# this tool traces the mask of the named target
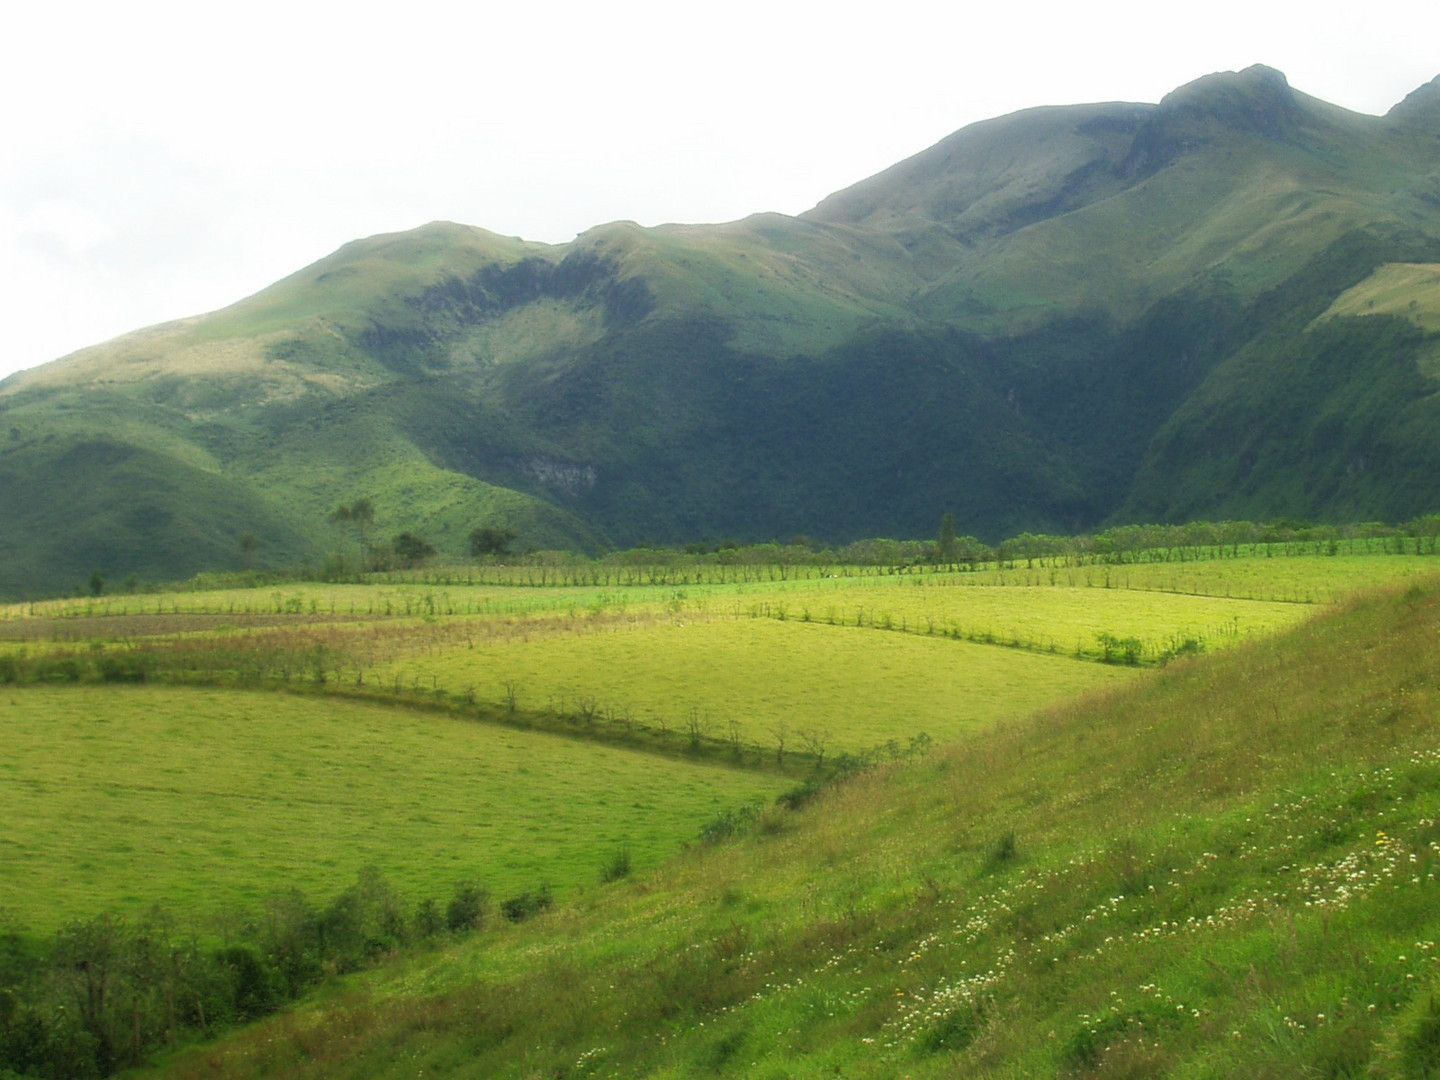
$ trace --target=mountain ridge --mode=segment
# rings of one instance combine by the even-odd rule
[[[1353,472],[1399,439],[1419,461],[1440,450],[1440,423],[1425,380],[1383,374],[1415,369],[1430,346],[1425,292],[1405,333],[1373,316],[1345,316],[1350,328],[1309,333],[1309,323],[1387,264],[1440,262],[1440,144],[1428,133],[1440,110],[1439,79],[1377,118],[1345,111],[1294,90],[1280,72],[1261,66],[1194,79],[1156,103],[1044,106],[973,124],[794,217],[764,213],[716,226],[604,224],[560,245],[538,244],[447,221],[355,241],[228,308],[116,338],[0,383],[0,501],[16,508],[0,537],[24,556],[0,568],[0,593],[67,587],[90,570],[26,534],[54,517],[31,482],[107,424],[105,435],[150,455],[162,524],[120,526],[112,554],[86,549],[108,574],[177,575],[242,561],[222,548],[230,511],[200,530],[213,542],[180,544],[166,530],[212,517],[242,493],[266,534],[261,563],[316,562],[335,546],[327,510],[361,495],[375,499],[378,534],[416,530],[456,557],[474,525],[510,528],[525,546],[581,547],[712,538],[764,539],[801,532],[837,541],[882,534],[928,535],[945,511],[976,536],[1079,529],[1133,515],[1409,516],[1434,510],[1440,494],[1408,465],[1405,481]],[[1301,368],[1345,386],[1385,386],[1388,396],[1335,420],[1339,399],[1291,385]],[[1229,453],[1208,431],[1233,429],[1248,416],[1251,496],[1237,496],[1235,469],[1203,465]],[[88,481],[143,503],[147,486],[97,453]],[[177,493],[213,476],[215,508],[162,498],[173,465]],[[1300,395],[1330,416],[1285,423],[1279,404]],[[1351,342],[1354,372],[1321,360],[1337,333]],[[1334,460],[1298,460],[1280,444],[1297,438]]]

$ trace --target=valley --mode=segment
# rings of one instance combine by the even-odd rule
[[[969,568],[670,564],[546,566],[443,566],[354,583],[199,589],[39,602],[0,609],[0,696],[6,704],[0,904],[13,958],[110,939],[117,959],[108,998],[73,1029],[24,1026],[77,991],[43,965],[4,966],[9,1062],[42,1075],[87,1044],[118,1065],[161,1053],[163,1075],[397,1075],[416,1060],[449,1075],[673,1075],[708,1069],[738,1075],[890,1074],[1096,1072],[1122,1064],[1157,1074],[1183,1062],[1278,1072],[1324,1057],[1405,1072],[1406,1053],[1431,1053],[1423,1002],[1432,971],[1440,782],[1433,718],[1434,557],[1353,540],[1344,552],[1295,542],[1081,559],[1057,554]],[[258,997],[197,990],[211,953],[289,975]],[[130,964],[144,940],[171,950],[175,973],[148,985]],[[171,1057],[210,1026],[229,1035]],[[162,1000],[178,993],[186,1021],[167,1020]]]

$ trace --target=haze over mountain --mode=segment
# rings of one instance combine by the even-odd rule
[[[721,226],[600,225],[565,245],[532,244],[449,222],[357,241],[228,309],[126,335],[0,382],[0,594],[74,588],[96,567],[108,578],[174,576],[247,562],[238,538],[253,533],[260,565],[317,561],[338,542],[325,517],[336,504],[372,497],[377,536],[411,530],[456,556],[477,524],[512,528],[523,546],[581,547],[728,537],[930,535],[943,512],[984,540],[1027,531],[1069,532],[1117,521],[1295,517],[1399,520],[1440,509],[1434,465],[1440,448],[1440,79],[1418,89],[1382,118],[1351,113],[1294,90],[1279,72],[1260,66],[1198,78],[1153,105],[1120,103],[1033,109],[977,124],[793,217],[765,213]]]

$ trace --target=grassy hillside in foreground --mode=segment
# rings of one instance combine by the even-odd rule
[[[914,764],[882,768],[831,789],[794,818],[769,816],[752,835],[539,917],[336,988],[325,999],[144,1073],[172,1077],[626,1076],[867,1077],[993,1076],[1434,1076],[1440,1046],[1440,736],[1435,719],[1440,702],[1440,587],[1433,583],[1362,599],[1285,634],[1161,670],[1122,692],[1065,706],[947,747]]]

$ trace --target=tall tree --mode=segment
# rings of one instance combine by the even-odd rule
[[[369,550],[367,532],[374,519],[374,503],[370,497],[360,497],[350,504],[341,503],[331,512],[327,519],[330,524],[340,527],[349,525],[354,527],[358,535],[363,561]],[[342,556],[344,552],[336,552]]]
[[[405,531],[395,537],[392,545],[396,558],[407,568],[412,568],[436,553],[435,548],[415,533]]]
[[[479,557],[485,555],[502,555],[507,553],[509,543],[517,536],[514,532],[506,528],[494,526],[480,526],[472,530],[469,536],[471,557]]]
[[[374,520],[374,505],[372,499],[368,497],[360,497],[350,507],[350,520],[354,524],[359,535],[362,553],[368,551],[367,530]]]
[[[936,563],[952,563],[957,561],[959,550],[954,514],[947,512],[942,516],[937,537],[936,552]]]

